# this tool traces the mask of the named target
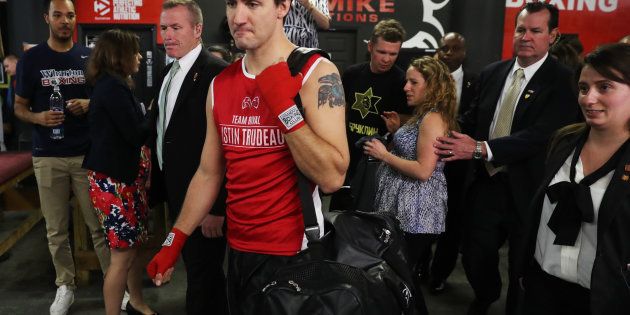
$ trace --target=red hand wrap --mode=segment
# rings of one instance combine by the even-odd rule
[[[176,228],[173,228],[164,242],[161,249],[153,258],[146,267],[148,275],[151,279],[155,278],[156,274],[163,274],[170,268],[174,266],[188,236],[188,235]]]
[[[274,115],[278,117],[279,121],[279,125],[285,133],[291,132],[297,130],[305,124],[303,117],[295,104],[294,98],[299,92],[302,86],[302,74],[298,73],[295,77],[291,75],[287,62],[281,62],[268,67],[255,77],[256,83],[260,91],[265,102],[270,108]]]

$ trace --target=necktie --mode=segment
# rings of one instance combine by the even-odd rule
[[[161,170],[162,169],[163,163],[162,152],[162,148],[164,133],[166,129],[166,114],[168,95],[170,89],[170,85],[173,78],[180,68],[178,60],[175,60],[172,65],[162,94],[160,95],[158,104],[159,110],[157,125],[157,136],[156,147],[158,163]]]
[[[515,71],[512,82],[504,96],[496,119],[494,129],[491,131],[489,139],[493,139],[510,135],[514,109],[517,103],[517,99],[521,91],[521,86],[524,79],[524,70],[520,68]],[[495,167],[491,162],[485,162],[486,168],[491,177],[500,171],[504,170],[504,167]]]
[[[514,109],[517,102],[517,98],[520,93],[522,82],[524,78],[524,70],[520,68],[515,71],[513,80],[506,93],[499,109],[494,129],[490,135],[490,139],[493,139],[506,136],[510,134]]]

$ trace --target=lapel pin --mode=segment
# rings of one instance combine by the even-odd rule
[[[469,88],[470,88],[471,84],[471,82],[469,81],[466,82],[466,87]]]
[[[198,77],[198,73],[196,71],[193,78],[193,80],[195,83]]]
[[[626,164],[624,168],[624,169],[626,172],[630,172],[630,164]]]
[[[525,94],[524,97],[526,99],[528,99],[530,96],[530,94]]]
[[[630,176],[629,176],[626,174],[624,174],[621,178],[622,181],[627,181],[625,182],[629,181],[630,177]]]

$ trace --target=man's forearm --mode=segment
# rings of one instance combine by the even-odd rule
[[[221,174],[213,174],[198,170],[195,174],[190,183],[181,212],[174,226],[185,233],[189,235],[196,229],[208,213],[216,199],[222,182]]]
[[[25,122],[33,124],[37,124],[38,123],[36,119],[36,114],[31,111],[30,110],[26,104],[16,102],[15,104],[14,111],[15,116],[19,119]]]
[[[308,125],[294,132],[284,135],[298,169],[319,186],[322,191],[326,193],[331,193],[339,189],[343,183],[349,162],[347,158],[332,145],[322,139],[314,133]]]

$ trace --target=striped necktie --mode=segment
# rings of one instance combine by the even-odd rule
[[[168,95],[170,89],[170,85],[173,78],[176,74],[180,68],[178,60],[175,60],[173,63],[168,76],[164,89],[159,98],[158,107],[159,105],[159,111],[157,125],[157,140],[156,147],[158,163],[161,170],[162,169],[163,163],[162,151],[162,147],[164,136],[166,129],[166,114]]]

